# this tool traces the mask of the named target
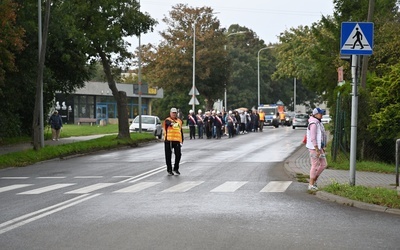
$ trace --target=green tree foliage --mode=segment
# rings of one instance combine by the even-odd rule
[[[88,56],[92,62],[101,61],[106,78],[110,89],[117,103],[118,115],[118,123],[119,129],[118,138],[130,138],[129,132],[128,113],[126,109],[126,93],[118,90],[116,86],[116,79],[118,79],[112,69],[121,65],[127,60],[131,58],[131,54],[127,49],[130,44],[122,38],[137,35],[151,31],[157,22],[146,13],[140,12],[138,1],[126,0],[98,0],[88,1],[72,0],[61,3],[61,8],[65,13],[72,13],[71,23],[78,36],[83,39],[82,45],[82,49]]]
[[[10,0],[5,0],[0,3],[0,64],[0,95],[4,81],[5,71],[13,71],[17,70],[15,66],[15,53],[20,52],[24,48],[25,44],[23,40],[23,36],[25,32],[24,29],[16,24],[16,11],[19,5]]]
[[[10,137],[18,135],[32,135],[32,125],[35,90],[35,82],[37,78],[38,50],[38,9],[37,2],[17,0],[18,8],[16,13],[17,17],[16,21],[16,25],[26,31],[22,41],[26,44],[24,49],[15,55],[15,66],[17,71],[7,70],[5,77],[5,84],[6,88],[2,88],[3,95],[0,99],[1,108],[0,113],[1,120],[8,126],[1,126],[5,130],[0,132],[0,137]],[[54,95],[56,91],[65,92],[70,91],[79,86],[83,86],[84,81],[89,80],[88,75],[90,70],[87,66],[87,56],[82,49],[81,43],[78,42],[80,37],[73,33],[74,29],[68,25],[71,23],[67,20],[74,18],[60,11],[59,6],[60,2],[58,1],[52,4],[52,17],[50,23],[50,27],[44,72],[44,105],[45,113],[51,108]],[[9,127],[13,129],[5,129]]]
[[[334,67],[327,72],[326,63],[327,59],[322,57],[327,57],[331,56],[331,53],[323,53],[324,47],[318,47],[321,41],[319,41],[309,26],[301,26],[283,32],[279,38],[281,42],[277,48],[277,68],[273,75],[273,79],[280,79],[295,78],[299,80],[297,96],[297,103],[301,103],[305,104],[311,101],[311,105],[313,108],[314,104],[322,101],[317,97],[322,95],[323,93],[327,94],[327,87],[328,79],[334,71]]]
[[[370,81],[371,87],[373,90],[371,93],[372,100],[371,104],[372,104],[371,122],[368,127],[368,130],[375,135],[375,142],[383,142],[389,139],[394,144],[395,139],[400,139],[400,63],[399,63],[390,67],[391,71],[382,77],[374,76]]]
[[[9,92],[10,87],[12,90],[14,86],[5,80],[6,76],[6,72],[17,72],[18,68],[16,64],[16,57],[23,49],[26,45],[23,38],[25,31],[21,26],[17,24],[17,17],[16,15],[18,4],[10,0],[5,0],[0,2],[0,104],[2,108],[0,110],[0,139],[4,137],[18,135],[20,134],[21,122],[13,111],[13,107],[4,100],[12,99],[17,100],[15,97],[14,92]],[[8,95],[12,93],[12,97]]]
[[[191,8],[183,4],[178,4],[171,9],[169,17],[165,17],[163,20],[168,26],[167,30],[160,33],[164,39],[157,48],[148,46],[144,53],[143,60],[145,65],[144,72],[149,78],[150,82],[164,89],[165,99],[171,94],[176,95],[186,95],[186,103],[191,99],[188,94],[192,87],[193,73],[193,31],[196,31],[195,47],[196,51],[195,60],[195,84],[200,94],[199,98],[202,105],[210,108],[214,101],[218,99],[223,99],[224,87],[227,76],[226,51],[223,49],[225,44],[225,37],[218,21],[213,15],[213,11],[210,7],[195,8]],[[186,104],[184,110],[190,106]]]

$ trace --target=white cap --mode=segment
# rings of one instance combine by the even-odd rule
[[[323,114],[323,111],[319,108],[315,108],[312,113],[312,115],[321,114]]]
[[[171,107],[170,112],[174,112],[177,113],[177,109],[176,108],[172,108]]]
[[[232,114],[232,111],[230,109],[229,114]]]
[[[195,112],[193,110],[189,110],[190,115],[191,114]]]
[[[198,113],[202,113],[202,110],[200,109],[199,108]]]

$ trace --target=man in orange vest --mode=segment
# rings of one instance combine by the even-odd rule
[[[170,116],[165,119],[163,126],[164,133],[165,153],[166,162],[168,175],[172,176],[175,172],[176,175],[180,175],[179,168],[179,164],[181,157],[181,148],[184,138],[182,127],[183,122],[177,116],[177,108],[171,108],[170,112]],[[175,158],[174,168],[172,170],[172,161],[171,163],[172,155],[172,149],[174,150]]]
[[[265,119],[265,114],[262,109],[260,109],[258,115],[259,113],[259,127],[261,133],[263,130],[264,123]]]

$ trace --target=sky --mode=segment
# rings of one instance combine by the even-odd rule
[[[162,22],[162,18],[169,15],[169,13],[176,4],[181,3],[186,4],[190,7],[200,7],[207,6],[213,8],[215,15],[220,21],[222,27],[227,28],[233,24],[238,24],[246,27],[254,31],[260,39],[263,39],[266,44],[279,42],[277,37],[284,31],[294,27],[309,25],[320,20],[322,15],[331,15],[333,12],[333,0],[247,0],[245,1],[233,0],[140,0],[141,7],[141,11],[149,13],[152,18],[156,19],[159,23],[155,28],[155,32],[141,35],[141,43],[144,44],[150,43],[158,45],[161,39],[159,32],[166,29],[166,25]],[[127,41],[131,42],[132,50],[138,46],[138,38],[131,38]]]

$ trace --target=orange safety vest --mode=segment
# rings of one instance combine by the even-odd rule
[[[165,124],[165,120],[163,127],[165,128],[164,131],[164,139],[167,141],[178,141],[182,143],[182,121],[179,119],[174,120],[169,117],[165,119],[168,120],[172,122],[173,126],[170,126],[166,127]]]
[[[260,112],[259,115],[259,117],[260,121],[264,121],[265,119],[265,113],[264,112]]]

